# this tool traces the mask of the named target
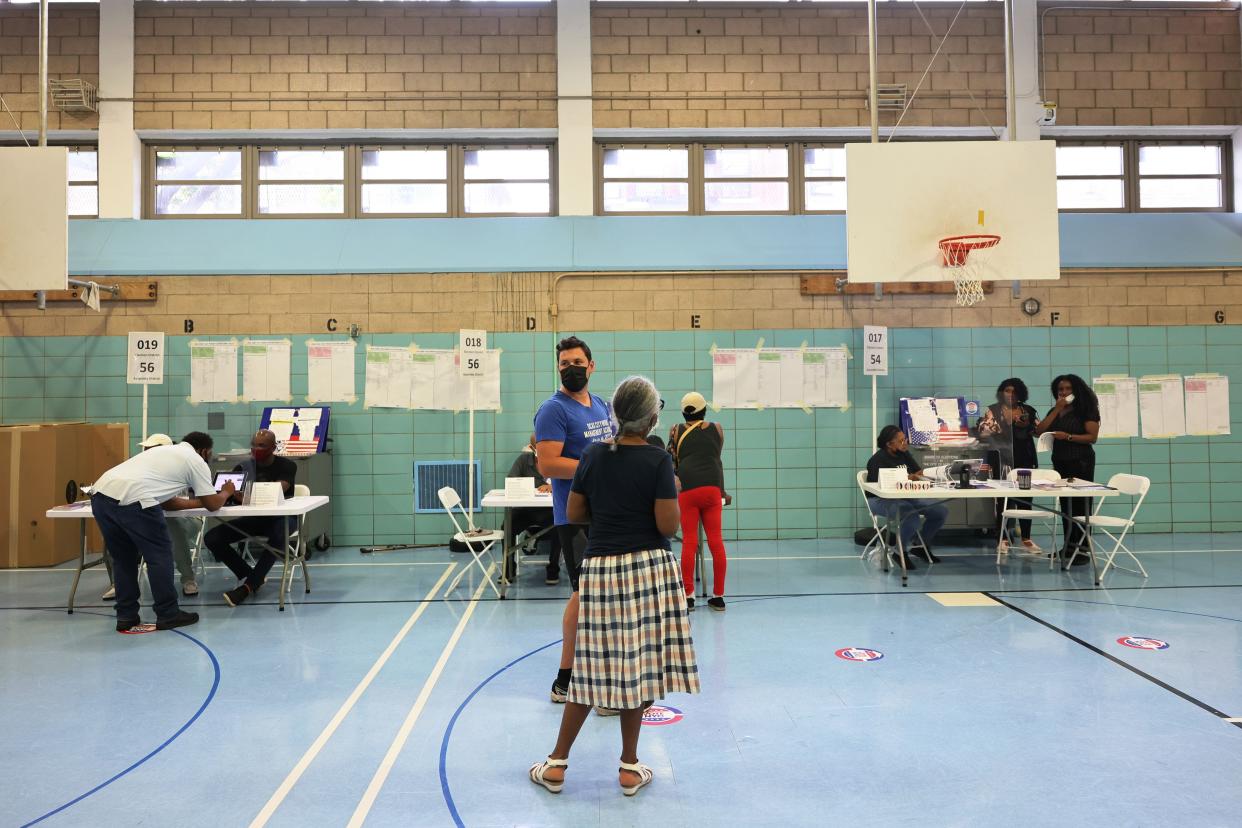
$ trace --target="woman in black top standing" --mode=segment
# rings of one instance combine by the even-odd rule
[[[662,402],[654,385],[644,377],[629,377],[619,384],[612,400],[617,436],[613,445],[598,443],[586,448],[575,473],[567,503],[567,516],[574,524],[589,523],[591,527],[580,576],[579,609],[571,680],[556,746],[546,760],[530,766],[529,779],[555,794],[562,789],[571,748],[593,705],[620,711],[622,744],[618,779],[624,795],[631,796],[653,779],[652,769],[638,762],[637,747],[644,709],[670,692],[698,693],[699,681],[679,569],[667,538],[677,530],[679,514],[672,462],[667,452],[648,443],[646,437],[657,424]]]
[[[1028,404],[1029,390],[1021,378],[1011,377],[999,383],[996,394],[997,402],[991,405],[980,419],[977,429],[980,440],[999,456],[998,471],[1002,479],[1010,469],[1032,469],[1038,466],[1035,442],[1035,429],[1038,418],[1036,410]],[[1043,551],[1031,538],[1031,519],[1017,521],[1025,551],[1037,554]],[[999,517],[1004,501],[997,499],[997,512],[999,531],[998,548],[1003,552],[1008,551],[1007,528]],[[1015,508],[1030,509],[1032,505],[1031,499],[1011,498]]]
[[[722,535],[722,505],[732,500],[724,491],[724,479],[721,457],[725,432],[720,424],[706,422],[706,399],[697,392],[690,392],[682,398],[682,413],[686,423],[674,426],[669,435],[668,449],[672,455],[680,484],[679,503],[681,514],[682,544],[681,566],[688,605],[694,607],[694,575],[698,544],[698,526],[702,523],[712,557],[713,596],[707,603],[715,611],[725,611],[724,590],[727,564],[725,547]]]
[[[1052,453],[1053,468],[1064,478],[1074,478],[1088,481],[1093,480],[1095,471],[1095,454],[1093,446],[1098,438],[1100,415],[1097,397],[1081,377],[1073,373],[1057,376],[1051,383],[1051,390],[1057,402],[1036,428],[1036,434],[1051,432],[1054,439]],[[1084,527],[1072,518],[1088,516],[1092,498],[1062,498],[1060,502],[1066,546],[1060,551],[1064,559],[1073,557],[1075,550],[1086,547],[1088,540]],[[1074,566],[1086,564],[1090,560],[1085,556],[1080,556],[1073,561]]]

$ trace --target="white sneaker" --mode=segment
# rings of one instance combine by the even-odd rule
[[[1044,550],[1039,545],[1032,541],[1024,541],[1024,551],[1030,554],[1038,556],[1043,556]]]
[[[618,716],[621,710],[617,709],[608,708],[601,706],[595,706],[594,710],[597,716],[606,717]]]
[[[188,581],[182,584],[182,590],[184,596],[193,596],[199,594],[199,587],[195,581]]]
[[[1008,540],[1002,539],[998,542],[997,549],[998,554],[1004,555],[1008,554],[1010,547]]]
[[[115,585],[111,585],[101,596],[101,600],[115,600],[116,596]]]

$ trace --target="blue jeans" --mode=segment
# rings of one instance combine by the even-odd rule
[[[948,517],[948,508],[942,503],[925,499],[889,499],[868,497],[868,503],[873,514],[900,520],[899,535],[902,549],[908,551],[920,526],[919,515],[923,515],[922,530],[923,541],[930,545],[938,531],[942,528]]]
[[[113,562],[113,573],[116,592],[116,612],[118,620],[138,619],[140,592],[138,573],[140,562],[145,559],[157,621],[167,620],[176,617],[180,611],[174,580],[172,544],[163,510],[159,505],[145,509],[138,503],[122,506],[113,498],[97,493],[91,499],[93,513]]]

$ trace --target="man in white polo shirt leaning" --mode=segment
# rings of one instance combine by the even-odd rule
[[[198,614],[181,611],[174,586],[172,544],[163,511],[203,507],[213,512],[222,507],[235,490],[229,482],[216,492],[208,465],[212,456],[213,438],[202,432],[190,432],[176,445],[151,448],[107,471],[96,481],[91,501],[93,513],[113,560],[116,592],[117,632],[126,632],[140,624],[138,570],[141,561],[146,560],[157,629],[165,630],[197,623]],[[187,488],[193,497],[179,497]]]

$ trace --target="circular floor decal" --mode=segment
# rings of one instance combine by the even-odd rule
[[[672,707],[657,705],[652,705],[643,714],[642,725],[659,726],[674,724],[681,721],[685,715],[678,709]]]
[[[152,623],[142,623],[126,631],[122,631],[121,634],[131,635],[144,634],[156,631],[156,625]]]
[[[1153,638],[1134,636],[1128,636],[1117,639],[1117,643],[1131,648],[1147,650],[1163,650],[1169,648],[1169,644],[1162,640]]]
[[[846,660],[862,662],[867,662],[880,660],[884,657],[883,653],[877,650],[867,648],[849,647],[835,651],[835,655],[839,658]]]

